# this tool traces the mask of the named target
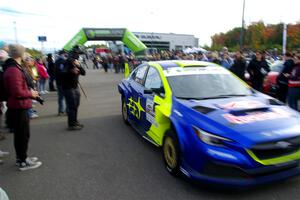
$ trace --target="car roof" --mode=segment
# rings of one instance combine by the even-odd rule
[[[203,66],[219,66],[215,64],[214,63],[201,61],[185,60],[168,60],[166,61],[153,61],[149,62],[149,65],[154,64],[158,64],[163,68],[161,69],[166,70],[170,68],[179,67],[188,67],[195,66],[199,67]]]

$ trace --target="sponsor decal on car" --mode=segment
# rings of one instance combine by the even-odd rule
[[[244,124],[256,122],[261,121],[276,119],[283,118],[287,118],[291,116],[291,114],[290,113],[278,108],[274,108],[270,111],[264,112],[263,111],[253,112],[246,112],[246,115],[238,116],[231,114],[224,114],[223,117],[228,121],[231,123],[236,124]]]
[[[154,111],[155,107],[154,109],[155,104],[154,103],[151,99],[147,99],[146,102],[146,117],[147,121],[148,121],[155,126],[158,127],[158,126],[155,119],[155,113]]]
[[[227,110],[234,109],[250,109],[259,108],[264,106],[266,105],[259,101],[233,101],[235,102],[231,102],[221,105],[220,106],[220,107]]]
[[[133,98],[131,97],[128,99],[129,103],[127,105],[130,112],[130,113],[138,119],[140,119],[142,111],[143,112],[145,112],[145,111],[141,105],[140,100],[140,99],[139,97],[137,102],[133,100]]]

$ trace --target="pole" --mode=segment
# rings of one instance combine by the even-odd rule
[[[78,84],[80,88],[86,99],[87,99],[87,96],[81,84],[80,83],[79,81]]]
[[[240,50],[243,50],[244,42],[244,32],[245,26],[244,28],[245,24],[244,18],[245,8],[245,0],[243,0],[243,4],[242,19],[242,26],[240,38]]]
[[[285,23],[283,23],[283,41],[282,54],[285,55],[286,51],[287,37],[287,24]]]
[[[15,43],[18,44],[17,31],[16,21],[13,21],[14,27],[15,39]]]

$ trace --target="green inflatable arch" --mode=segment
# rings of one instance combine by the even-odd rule
[[[122,28],[116,29],[94,28],[82,28],[64,47],[64,49],[68,51],[72,49],[75,45],[83,45],[85,42],[90,41],[102,40],[109,41],[117,41],[115,40],[121,41],[130,49],[135,53],[141,52],[147,48],[135,35],[126,29]]]

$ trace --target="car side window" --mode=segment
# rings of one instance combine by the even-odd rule
[[[133,80],[138,83],[142,85],[143,85],[144,79],[148,66],[144,65],[145,66],[142,66],[138,68],[137,68],[135,76]]]
[[[157,89],[162,87],[163,86],[162,81],[158,72],[155,68],[151,67],[150,67],[148,71],[145,83],[145,88],[150,89]]]

